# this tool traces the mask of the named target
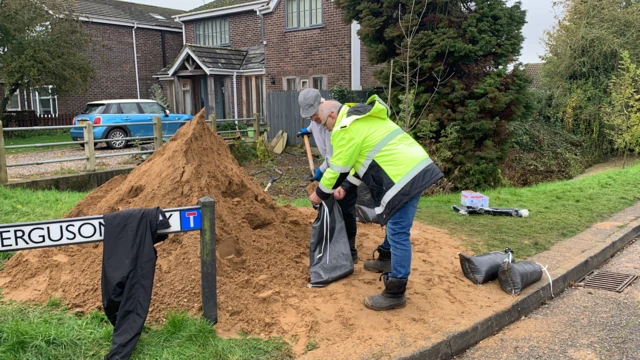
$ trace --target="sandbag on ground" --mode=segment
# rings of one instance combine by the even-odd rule
[[[521,261],[513,263],[506,261],[500,266],[498,274],[499,282],[503,290],[509,294],[518,295],[527,287],[541,279],[543,270],[541,266],[537,263],[532,261]]]
[[[494,280],[498,277],[498,272],[502,263],[506,260],[511,261],[513,251],[507,247],[504,252],[493,252],[476,256],[471,256],[460,253],[459,257],[462,270],[465,276],[475,284],[480,285],[486,282]]]

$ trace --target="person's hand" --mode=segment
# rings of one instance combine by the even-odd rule
[[[297,136],[298,137],[305,135],[311,136],[313,134],[306,128],[301,129],[298,133]]]
[[[315,174],[315,176],[310,179],[311,182],[316,181],[320,181],[323,175],[323,172],[319,169],[321,168],[317,168]]]
[[[317,195],[314,191],[310,196],[309,199],[311,202],[311,203],[315,205],[318,205],[323,202],[322,201]]]
[[[334,198],[337,200],[341,200],[345,197],[346,193],[346,191],[344,188],[340,187],[339,187],[335,190],[334,194]]]

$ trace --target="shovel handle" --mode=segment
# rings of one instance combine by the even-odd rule
[[[307,156],[312,177],[315,176],[315,172],[314,168],[315,168],[313,161],[310,145],[308,138],[308,135],[303,135]]]

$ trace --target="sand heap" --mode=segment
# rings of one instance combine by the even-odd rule
[[[385,358],[391,355],[407,354],[511,303],[512,298],[504,294],[497,283],[477,287],[463,276],[456,254],[465,249],[445,231],[415,223],[412,232],[413,256],[406,308],[389,312],[372,312],[362,305],[363,298],[383,290],[378,274],[363,271],[361,262],[356,265],[354,274],[325,288],[306,288],[309,269],[308,248],[311,226],[316,214],[314,210],[277,206],[237,163],[222,139],[210,131],[200,115],[179,130],[167,144],[127,176],[116,177],[87,196],[67,216],[72,217],[102,214],[128,208],[157,206],[167,208],[196,205],[199,198],[209,195],[216,200],[216,230],[217,234],[219,322],[215,327],[220,335],[236,336],[240,331],[258,336],[281,336],[292,344],[297,354],[303,354],[307,340],[319,344],[319,348],[303,357],[322,359]],[[100,308],[101,243],[19,252],[9,260],[0,276],[0,285],[6,300],[46,302],[51,295],[63,299],[73,311],[86,311]],[[168,310],[186,310],[195,315],[201,312],[199,232],[173,234],[167,240],[157,245],[158,259],[149,319],[161,321]],[[384,237],[384,231],[376,224],[359,224],[356,244],[362,260],[367,258]]]
[[[196,205],[199,198],[209,195],[216,200],[216,229],[218,240],[219,305],[221,309],[232,305],[241,309],[230,314],[238,321],[247,324],[246,330],[261,332],[264,327],[263,318],[251,310],[256,295],[266,296],[265,291],[275,288],[289,289],[304,287],[308,268],[305,264],[310,233],[309,220],[287,207],[279,207],[241,168],[222,139],[209,130],[201,115],[179,130],[161,149],[128,175],[114,178],[85,197],[66,217],[97,215],[129,208],[158,206],[167,208]],[[100,280],[102,244],[91,244],[17,253],[8,263],[2,277],[10,276],[11,280],[2,286],[9,297],[24,300],[46,301],[51,296],[62,297],[75,310],[88,310],[100,307]],[[172,235],[166,242],[157,245],[159,255],[150,318],[157,319],[170,309],[187,309],[197,313],[200,309],[199,232]]]

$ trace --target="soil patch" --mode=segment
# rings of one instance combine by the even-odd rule
[[[218,274],[219,324],[215,327],[222,336],[235,336],[240,332],[266,337],[280,336],[291,342],[297,354],[303,354],[306,342],[314,341],[320,347],[304,356],[311,358],[330,358],[383,357],[400,352],[409,353],[450,331],[460,329],[513,301],[495,283],[477,287],[463,277],[455,254],[465,249],[445,231],[416,223],[412,231],[413,253],[412,274],[409,282],[407,307],[396,311],[375,313],[362,306],[363,297],[381,292],[383,286],[378,274],[364,272],[361,261],[352,276],[321,289],[307,287],[309,258],[308,248],[311,225],[317,214],[314,210],[277,206],[270,196],[239,166],[221,137],[211,132],[200,115],[177,132],[167,144],[128,175],[114,178],[87,196],[66,216],[71,217],[97,215],[129,208],[160,206],[166,208],[194,205],[203,195],[216,199],[216,228],[218,244]],[[45,302],[52,296],[62,298],[74,311],[100,310],[100,283],[102,244],[82,245],[19,252],[6,263],[0,278],[6,300]],[[166,241],[157,244],[158,260],[149,320],[162,322],[167,311],[183,309],[197,316],[201,311],[199,234],[192,232],[172,235]],[[360,224],[357,245],[362,260],[375,249],[384,237],[384,230],[376,224]]]

